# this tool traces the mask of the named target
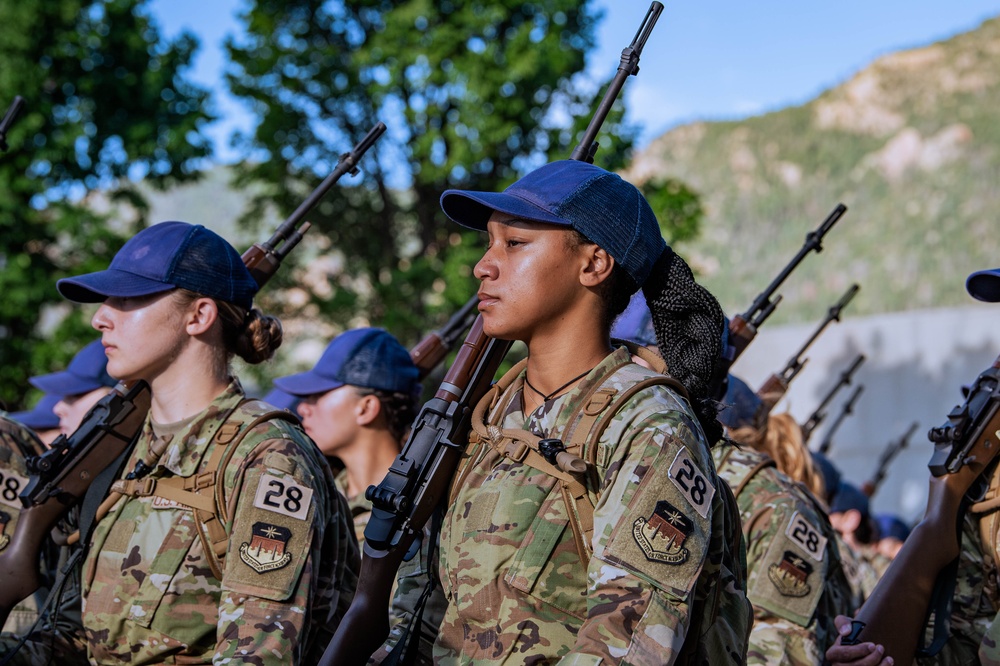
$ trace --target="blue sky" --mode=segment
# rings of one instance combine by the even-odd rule
[[[923,45],[974,28],[984,19],[1000,14],[1000,0],[863,0],[841,0],[835,3],[759,0],[752,2],[690,0],[668,3],[640,60],[640,74],[626,85],[625,94],[631,119],[644,125],[640,146],[674,126],[694,120],[740,118],[807,101],[825,89],[843,81],[881,55],[905,48]],[[203,41],[192,76],[213,90],[219,121],[210,129],[221,160],[233,157],[225,141],[235,128],[248,128],[252,120],[240,104],[228,97],[221,79],[224,63],[222,40],[239,29],[235,16],[243,0],[152,0],[150,7],[166,35],[174,36],[182,29],[192,30]],[[606,12],[598,34],[598,48],[590,57],[588,69],[596,77],[608,76],[617,66],[621,49],[629,43],[649,5],[645,0],[597,0],[596,5]]]

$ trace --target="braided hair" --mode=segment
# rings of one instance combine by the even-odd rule
[[[696,282],[690,268],[684,260],[668,247],[660,255],[642,289],[650,310],[659,349],[671,374],[683,384],[689,393],[693,410],[710,443],[714,444],[723,438],[723,429],[717,418],[718,403],[710,397],[712,378],[721,359],[722,335],[725,319],[721,306],[711,293]]]

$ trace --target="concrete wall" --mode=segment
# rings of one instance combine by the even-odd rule
[[[904,519],[914,520],[922,516],[926,501],[928,469],[932,446],[926,437],[929,427],[943,425],[951,408],[962,402],[961,385],[971,383],[1000,354],[1000,306],[976,303],[960,308],[913,311],[853,319],[846,310],[844,322],[831,324],[805,355],[809,360],[773,413],[789,410],[801,424],[807,419],[859,352],[868,357],[855,375],[852,385],[841,389],[829,405],[826,418],[809,439],[811,448],[817,448],[856,385],[865,386],[852,413],[836,431],[829,455],[850,482],[860,485],[874,474],[880,456],[888,443],[903,434],[914,420],[920,423],[908,446],[894,462],[873,501],[874,512],[898,512]],[[817,324],[770,327],[766,322],[755,340],[732,369],[756,390],[770,374],[780,371],[813,331]]]

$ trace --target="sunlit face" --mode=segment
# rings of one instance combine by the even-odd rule
[[[339,451],[353,442],[360,429],[358,421],[359,404],[362,398],[353,386],[345,385],[327,392],[306,397],[299,403],[297,410],[302,419],[302,423],[306,432],[326,456],[335,456]]]
[[[877,549],[880,554],[890,559],[894,559],[901,549],[904,543],[905,542],[893,537],[888,538],[883,538],[878,541]]]
[[[479,309],[483,316],[485,333],[503,339],[528,341],[535,335],[548,330],[557,330],[562,323],[561,317],[578,298],[583,288],[578,279],[583,254],[571,242],[571,231],[554,225],[523,221],[502,213],[494,213],[487,226],[489,239],[486,251],[475,267],[474,273],[481,282],[479,289]]]
[[[63,397],[53,408],[53,412],[59,417],[59,433],[69,435],[79,427],[86,415],[94,405],[111,390],[107,387],[100,387],[89,392],[72,396]]]
[[[92,318],[92,326],[102,333],[102,340],[108,359],[107,371],[110,376],[122,381],[144,379],[151,382],[171,365],[178,356],[189,338],[185,331],[182,307],[167,292],[150,296],[135,298],[108,298],[100,307]]]

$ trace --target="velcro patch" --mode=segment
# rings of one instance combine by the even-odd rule
[[[691,505],[703,518],[707,517],[715,491],[715,487],[701,471],[684,448],[680,448],[668,472],[669,478]]]
[[[153,496],[152,507],[154,509],[171,509],[190,510],[190,508],[176,501],[157,496]]]
[[[263,474],[258,485],[253,505],[255,507],[305,521],[312,500],[313,490],[305,486],[297,484],[289,478],[280,479],[269,474]]]
[[[252,537],[249,543],[243,542],[240,547],[240,557],[244,562],[258,573],[263,573],[285,567],[291,560],[291,554],[286,552],[286,547],[292,536],[291,530],[287,528],[262,522],[256,522],[252,528]]]
[[[819,529],[803,516],[800,512],[796,511],[786,529],[785,534],[791,541],[799,546],[808,556],[817,561],[822,561],[827,546],[827,538],[823,536]]]
[[[19,510],[24,509],[19,499],[19,494],[26,486],[28,482],[28,478],[19,475],[6,468],[0,469],[0,503]]]

